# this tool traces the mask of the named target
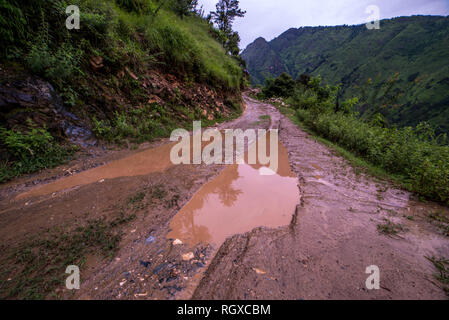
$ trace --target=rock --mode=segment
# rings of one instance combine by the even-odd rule
[[[194,257],[194,256],[193,252],[189,252],[187,253],[182,255],[182,259],[185,261],[189,261],[193,259]]]
[[[178,238],[177,240],[176,238],[173,242],[173,245],[180,245],[184,243],[180,240]]]
[[[258,274],[265,274],[267,273],[263,270],[256,268],[251,268]]]
[[[54,135],[68,138],[74,143],[84,146],[85,141],[90,140],[89,145],[92,145],[96,143],[94,135],[81,120],[73,114],[67,111],[63,104],[63,100],[56,92],[51,84],[35,76],[28,76],[18,75],[13,78],[0,82],[0,118],[3,118],[8,128],[17,127],[26,129],[25,125],[28,118],[32,119],[36,125],[47,128]]]
[[[155,242],[156,238],[154,236],[150,236],[144,241],[148,244],[152,244],[151,243]]]
[[[137,80],[138,80],[138,78],[133,72],[128,69],[128,67],[125,67],[125,71],[129,74],[132,79]]]
[[[141,260],[139,261],[140,265],[144,266],[146,268],[151,265],[151,262],[149,261],[143,261]]]
[[[100,56],[93,56],[95,57],[91,57],[89,61],[94,70],[97,70],[102,68],[103,66],[104,68],[103,62],[103,58]]]

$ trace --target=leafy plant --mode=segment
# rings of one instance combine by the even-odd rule
[[[66,161],[76,149],[75,147],[63,147],[56,143],[51,134],[44,128],[33,128],[28,132],[23,132],[12,130],[8,130],[4,127],[0,127],[0,145],[6,149],[8,158],[4,160],[4,164],[0,169],[0,181],[3,182],[22,173],[28,173],[55,166]]]
[[[30,51],[26,58],[28,64],[31,70],[36,73],[44,76],[52,80],[65,80],[79,70],[80,61],[83,53],[80,48],[75,48],[68,42],[63,43],[55,52],[50,49],[50,39],[48,22],[47,24],[43,18],[41,29],[35,41],[32,43]]]

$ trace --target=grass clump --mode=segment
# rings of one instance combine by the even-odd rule
[[[93,131],[97,136],[102,138],[107,141],[119,143],[126,139],[139,143],[156,138],[169,135],[172,129],[177,128],[177,122],[172,118],[170,118],[166,109],[158,105],[147,105],[140,108],[134,108],[127,110],[115,111],[112,119],[98,120],[94,117],[93,122]]]
[[[443,285],[443,289],[448,296],[449,296],[449,260],[447,259],[441,258],[437,258],[433,256],[434,257],[425,257],[431,262],[432,262],[436,269],[437,269],[438,273],[433,276]]]
[[[400,224],[394,223],[387,219],[385,219],[385,223],[377,225],[377,230],[380,231],[378,232],[389,236],[393,236],[396,235],[401,232],[405,231],[404,227]]]
[[[444,212],[438,211],[429,214],[427,217],[430,222],[434,224],[441,230],[444,235],[449,237],[449,220],[448,216]]]

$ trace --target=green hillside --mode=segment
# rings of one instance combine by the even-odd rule
[[[100,142],[121,144],[138,143],[169,135],[173,129],[181,127],[190,128],[194,119],[201,119],[206,124],[213,124],[240,114],[240,90],[244,83],[241,61],[237,55],[230,54],[223,46],[223,35],[197,7],[196,0],[0,0],[0,183],[18,175],[54,166],[69,159],[77,144],[87,148]],[[80,14],[80,29],[66,29],[66,20],[69,16],[65,9],[70,5],[78,6]]]
[[[295,79],[305,72],[315,76],[320,75],[326,84],[342,84],[341,93],[343,97],[359,96],[362,101],[370,101],[358,107],[362,112],[375,108],[380,108],[382,112],[392,124],[416,126],[420,121],[428,121],[437,128],[437,132],[449,132],[449,18],[434,16],[413,16],[381,21],[381,30],[368,30],[365,25],[328,27],[307,27],[296,29],[290,29],[272,41],[268,42],[261,38],[250,44],[242,54],[247,63],[253,84],[263,84],[266,78],[279,76],[283,72],[287,72]],[[391,99],[378,99],[386,93]]]

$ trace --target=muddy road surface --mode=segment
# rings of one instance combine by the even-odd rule
[[[57,285],[44,292],[45,298],[84,299],[392,299],[447,299],[446,295],[433,275],[436,271],[427,257],[449,257],[449,239],[427,218],[430,213],[448,214],[448,209],[433,203],[423,203],[388,183],[356,172],[345,160],[314,140],[271,105],[262,103],[245,96],[246,109],[241,118],[219,125],[217,129],[279,129],[279,164],[276,174],[263,175],[264,166],[258,163],[182,165],[172,165],[169,156],[173,143],[167,139],[143,146],[139,150],[100,154],[87,164],[80,160],[59,168],[3,185],[0,190],[0,237],[3,248],[0,293],[6,298],[21,297],[20,290],[12,296],[11,290],[24,283],[23,260],[17,259],[21,248],[28,246],[31,252],[39,255],[42,243],[36,240],[53,230],[69,236],[75,227],[84,226],[91,221],[102,221],[100,241],[94,241],[91,250],[86,247],[92,238],[83,238],[81,266],[81,289],[71,291]],[[380,272],[380,289],[368,290],[366,283],[368,266],[377,266]],[[104,243],[110,250],[103,254]],[[246,147],[250,150],[254,144],[248,142]],[[58,235],[53,232],[52,237],[58,239]]]

